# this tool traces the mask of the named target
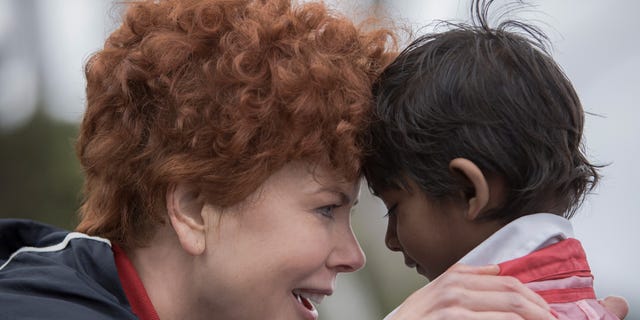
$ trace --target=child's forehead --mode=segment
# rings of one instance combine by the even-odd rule
[[[408,177],[403,177],[392,180],[393,182],[390,183],[381,188],[374,190],[373,194],[378,197],[384,200],[387,198],[394,198],[400,196],[409,196],[414,195],[420,193],[424,193],[418,184],[415,180]]]

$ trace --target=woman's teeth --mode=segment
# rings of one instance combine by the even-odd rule
[[[315,294],[304,292],[293,292],[294,295],[299,303],[301,303],[303,306],[309,310],[313,311],[315,310],[317,305],[319,305],[322,301],[324,299],[325,295],[321,294]]]

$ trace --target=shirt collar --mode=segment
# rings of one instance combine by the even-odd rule
[[[511,222],[496,232],[472,250],[459,261],[460,263],[477,266],[491,264],[496,264],[524,256],[547,246],[558,242],[565,239],[574,237],[573,229],[570,221],[565,218],[558,215],[546,213],[538,213],[521,217]]]
[[[134,313],[140,320],[158,320],[160,319],[157,313],[133,264],[124,251],[118,246],[113,244],[112,248],[114,255],[115,262],[117,267],[118,273],[122,287]]]
[[[478,266],[490,264],[496,264],[524,256],[545,247],[565,239],[574,237],[573,229],[571,223],[565,218],[554,214],[544,213],[538,213],[521,217],[513,221],[497,231],[461,259],[459,263]],[[390,319],[395,313],[398,307],[386,316],[384,320]]]

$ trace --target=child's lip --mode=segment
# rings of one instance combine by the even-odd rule
[[[405,255],[404,257],[405,263],[406,266],[410,268],[415,268],[418,274],[427,277],[424,269],[415,261]]]
[[[405,265],[410,268],[413,268],[417,266],[417,263],[411,259],[406,256],[404,257],[405,263]]]

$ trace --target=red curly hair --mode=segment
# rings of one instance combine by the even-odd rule
[[[165,195],[170,185],[180,182],[190,182],[203,186],[208,201],[222,207],[238,204],[253,192],[272,174],[290,161],[301,160],[329,166],[346,179],[357,179],[360,174],[362,143],[358,138],[366,126],[371,106],[371,84],[393,57],[394,37],[388,29],[356,27],[350,20],[332,13],[321,3],[291,4],[291,0],[180,0],[154,1],[131,2],[120,28],[110,35],[103,49],[92,56],[86,65],[87,105],[77,144],[77,152],[86,175],[79,231],[108,238],[124,246],[141,246],[147,243],[156,224],[163,223]]]

